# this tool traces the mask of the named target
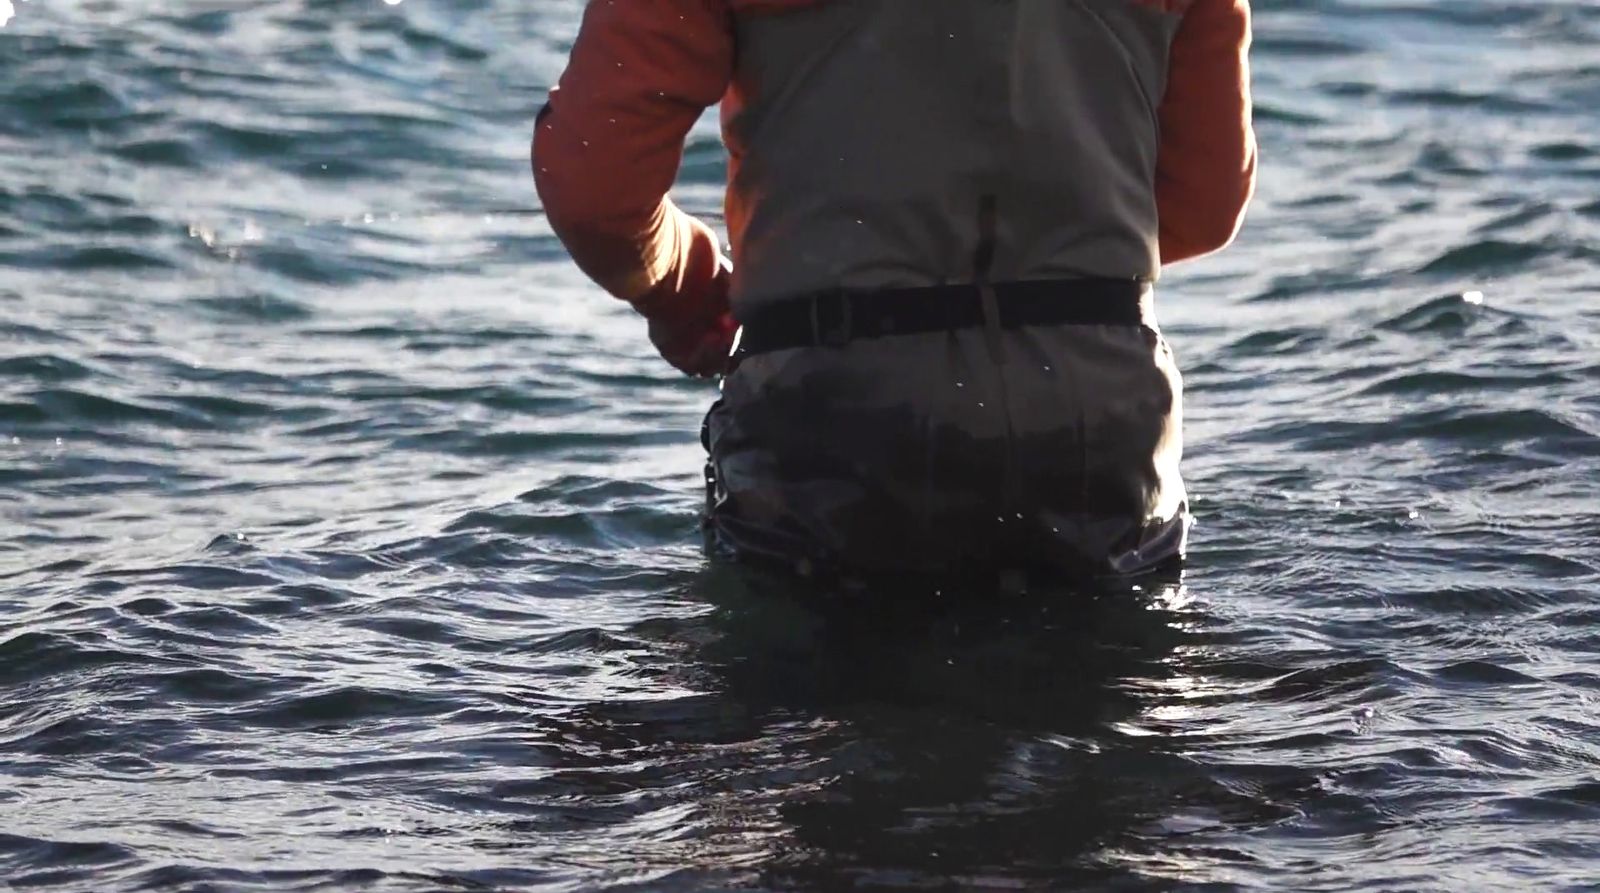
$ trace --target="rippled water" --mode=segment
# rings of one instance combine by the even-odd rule
[[[1189,475],[1201,521],[1183,580],[1137,591],[884,604],[830,597],[705,566],[698,550],[698,418],[713,393],[652,359],[638,323],[579,278],[537,212],[524,161],[531,119],[577,25],[578,0],[107,2],[33,0],[0,33],[0,880],[24,890],[367,890],[987,888],[1594,889],[1600,859],[1600,8],[1587,0],[1261,0],[1257,59],[1265,169],[1260,202],[1233,252],[1172,272],[1162,317],[1188,374]],[[687,206],[715,210],[722,166],[711,121],[697,129],[681,187]]]

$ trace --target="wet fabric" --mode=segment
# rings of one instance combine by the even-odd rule
[[[779,562],[806,573],[961,578],[1014,571],[1051,579],[1139,573],[1181,560],[1190,521],[1178,466],[1181,455],[1181,379],[1171,352],[1153,322],[1142,326],[1064,325],[1003,330],[996,339],[980,328],[777,351],[749,357],[724,381],[722,396],[706,418],[709,540],[720,554]]]

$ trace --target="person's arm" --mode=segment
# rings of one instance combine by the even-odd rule
[[[662,334],[680,342],[725,326],[727,270],[715,232],[674,205],[667,197],[679,168],[687,134],[704,110],[721,99],[733,75],[733,34],[727,0],[595,0],[589,4],[567,68],[539,116],[532,147],[534,178],[548,220],[581,269],[611,294],[630,302],[652,320],[652,339],[660,327],[680,330]],[[662,353],[680,369],[691,364],[686,356],[673,357],[658,339]]]
[[[1241,225],[1255,186],[1257,154],[1252,118],[1248,54],[1251,38],[1250,0],[1195,0],[1185,13],[1173,45],[1167,89],[1159,110],[1161,137],[1156,179],[1162,263],[1173,263],[1216,251],[1231,242]]]

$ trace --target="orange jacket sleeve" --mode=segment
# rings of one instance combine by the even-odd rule
[[[1233,241],[1255,187],[1257,153],[1252,121],[1248,55],[1251,38],[1250,0],[1195,0],[1184,15],[1173,45],[1167,88],[1159,110],[1161,140],[1157,164],[1156,187],[1160,221],[1160,245],[1163,264],[1180,261],[1218,250]]]
[[[669,301],[708,288],[721,263],[721,249],[714,231],[677,208],[667,197],[678,171],[687,134],[704,109],[720,101],[733,75],[733,33],[727,0],[595,0],[589,4],[567,68],[539,116],[531,153],[535,180],[548,220],[579,266],[608,292],[627,300]]]

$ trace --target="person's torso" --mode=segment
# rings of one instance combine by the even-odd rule
[[[733,159],[727,211],[735,258],[734,306],[832,288],[873,289],[972,281],[979,273],[994,281],[1092,276],[1154,279],[1160,270],[1154,181],[1159,136],[1156,113],[1166,84],[1168,54],[1180,17],[1153,0],[734,0],[737,58],[733,88],[724,104],[724,131]]]

